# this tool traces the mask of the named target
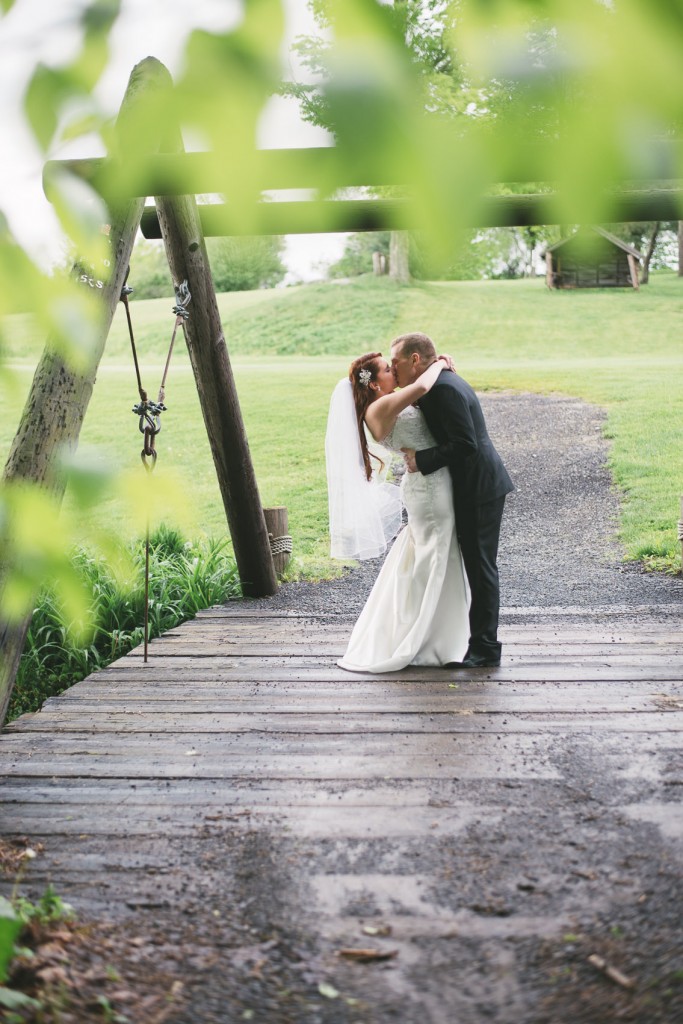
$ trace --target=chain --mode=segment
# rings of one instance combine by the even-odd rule
[[[168,410],[164,403],[166,382],[178,327],[181,325],[185,334],[185,322],[190,316],[187,307],[192,299],[186,279],[179,285],[174,285],[176,303],[172,310],[176,318],[172,334],[157,401],[152,401],[143,387],[142,382],[128,298],[134,289],[127,284],[130,268],[128,267],[120,297],[125,309],[140,401],[131,410],[139,417],[139,430],[144,436],[141,458],[145,470],[149,473],[153,471],[157,460],[156,439],[161,430],[161,414]],[[149,619],[149,573],[150,551],[150,517],[148,512],[146,531],[145,554],[144,629],[144,664],[148,659]]]

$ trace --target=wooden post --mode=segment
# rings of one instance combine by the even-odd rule
[[[627,257],[632,285],[635,290],[639,290],[639,279],[638,268],[634,257],[631,253],[627,253]]]
[[[553,272],[553,260],[552,253],[546,251],[545,255],[546,273],[545,277],[546,285],[549,289],[555,288]]]
[[[63,476],[55,471],[57,458],[64,448],[76,450],[82,424],[93,390],[96,374],[120,295],[142,213],[145,199],[137,198],[118,210],[110,210],[111,273],[101,290],[101,316],[95,341],[86,367],[78,372],[66,364],[49,341],[37,368],[17,432],[12,445],[3,478],[7,482],[23,480],[38,484],[49,491],[61,502],[65,486]],[[164,65],[149,57],[133,68],[117,121],[117,131],[122,148],[125,153],[127,117],[157,89],[170,85],[170,76]],[[30,615],[21,623],[0,622],[0,725],[4,720],[30,621]],[[0,587],[9,567],[0,561]],[[146,141],[150,147],[160,144],[160,139]],[[139,145],[139,140],[130,140],[131,144]]]
[[[274,506],[263,510],[268,533],[269,543],[272,553],[275,570],[279,579],[284,572],[290,559],[292,550],[292,539],[288,532],[288,515],[286,506]]]
[[[231,536],[243,592],[250,597],[269,596],[277,592],[278,585],[264,517],[222,326],[205,243],[194,196],[157,196],[155,201],[169,265],[175,282],[187,281],[191,295],[190,316],[185,325],[188,348]],[[174,149],[183,150],[179,129],[173,141]]]

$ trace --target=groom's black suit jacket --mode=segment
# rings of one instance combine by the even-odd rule
[[[444,369],[432,388],[418,403],[429,428],[437,443],[436,447],[416,452],[416,461],[419,471],[426,475],[447,466],[453,480],[454,504],[456,510],[482,504],[502,497],[515,488],[489,436],[479,401],[473,389],[461,376]]]

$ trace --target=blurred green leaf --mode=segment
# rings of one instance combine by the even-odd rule
[[[85,8],[81,16],[81,22],[84,32],[84,39],[81,51],[74,62],[69,66],[69,73],[75,85],[86,94],[91,92],[107,65],[109,55],[108,36],[120,12],[120,0],[96,0]]]
[[[91,364],[99,336],[99,327],[102,311],[95,298],[95,293],[99,290],[96,278],[90,272],[80,275],[85,281],[56,277],[46,296],[47,304],[42,313],[42,320],[50,332],[48,343],[52,349],[60,355],[71,368],[81,373]]]
[[[50,68],[40,63],[36,68],[28,85],[24,101],[26,115],[36,137],[43,150],[47,150],[56,133],[62,109],[66,99],[74,94],[74,86],[69,73],[61,69]]]
[[[96,105],[92,92],[107,65],[109,57],[108,37],[120,11],[120,0],[96,0],[84,9],[80,18],[82,33],[82,46],[76,57],[70,64],[56,67],[41,63],[37,65],[28,85],[24,100],[24,108],[30,125],[42,149],[46,151],[56,135],[61,122],[68,113],[69,104],[76,100],[90,108]]]
[[[7,561],[0,603],[2,615],[10,622],[20,621],[25,615],[43,579],[55,579],[69,587],[69,577],[73,576],[66,554],[69,547],[69,535],[59,515],[59,505],[53,496],[43,489],[21,481],[3,485],[0,491],[0,530]]]
[[[144,534],[148,523],[153,530],[160,522],[170,522],[183,529],[186,525],[186,495],[182,481],[177,474],[167,468],[158,467],[154,472],[147,472],[138,464],[139,468],[122,473],[117,477],[116,488],[118,495],[125,500],[130,511],[130,520],[138,534]]]
[[[12,8],[14,6],[15,0],[0,0],[0,10],[5,14],[9,12]]]
[[[60,467],[67,476],[67,486],[80,511],[91,508],[111,493],[113,484],[111,470],[103,455],[95,449],[86,449],[80,447],[75,453],[69,449],[62,452],[60,459]]]
[[[7,968],[14,954],[14,946],[15,940],[21,928],[21,921],[17,916],[11,903],[4,897],[0,896],[0,982],[5,981],[7,977]]]
[[[88,183],[66,170],[53,172],[49,177],[48,197],[54,208],[66,233],[75,245],[76,250],[82,259],[96,265],[100,265],[101,273],[97,278],[103,280],[105,276],[103,262],[110,254],[108,239],[103,232],[103,226],[107,224],[110,218],[104,202]]]
[[[265,104],[278,90],[280,83],[280,51],[284,26],[283,6],[281,0],[253,0],[245,5],[243,22],[234,32],[214,33],[197,30],[190,35],[186,49],[186,71],[178,83],[170,114],[197,133],[211,151],[218,177],[226,183],[221,190],[234,205],[240,231],[258,233],[257,212],[254,205],[260,191],[255,165],[258,122]]]

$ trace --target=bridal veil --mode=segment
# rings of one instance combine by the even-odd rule
[[[366,477],[359,435],[351,381],[342,378],[336,386],[331,398],[325,441],[331,545],[331,556],[335,558],[364,560],[381,556],[402,526],[402,505],[399,487],[380,480],[374,475],[369,482]]]

